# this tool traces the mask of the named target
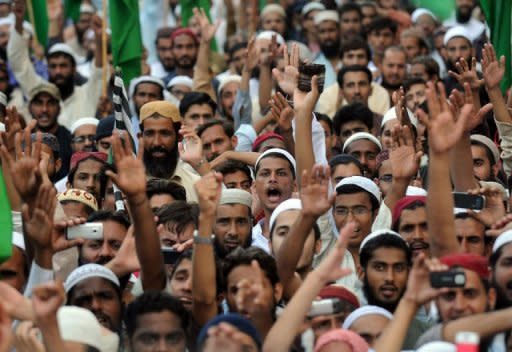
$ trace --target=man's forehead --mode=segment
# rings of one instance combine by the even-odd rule
[[[235,217],[239,216],[237,217],[243,216],[241,217],[246,217],[250,215],[250,210],[247,206],[240,204],[221,204],[223,205],[218,205],[217,210],[217,217],[229,217],[227,216]]]
[[[290,168],[290,163],[285,159],[278,156],[269,156],[260,160],[259,165],[259,169],[271,169]]]
[[[300,213],[300,210],[296,209],[289,209],[291,210],[284,211],[276,218],[275,222],[275,226],[276,228],[280,226],[289,226],[293,224],[298,217]]]
[[[73,290],[73,296],[76,297],[79,295],[92,294],[96,292],[115,291],[114,284],[107,280],[101,277],[92,277],[83,280],[76,284]]]
[[[353,141],[347,148],[347,152],[350,153],[361,151],[374,151],[378,152],[379,150],[378,146],[376,144],[369,140],[365,139],[358,139],[360,140]]]
[[[406,253],[402,249],[394,247],[381,246],[376,248],[373,252],[371,257],[370,262],[374,262],[376,261],[385,263],[390,265],[395,264],[400,264],[406,262]]]
[[[339,206],[366,205],[371,204],[370,195],[370,194],[364,191],[359,192],[350,193],[342,194],[344,193],[336,195],[336,201],[334,205]]]

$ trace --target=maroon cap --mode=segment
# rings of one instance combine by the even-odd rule
[[[171,39],[174,40],[175,40],[176,37],[180,35],[187,35],[193,38],[194,41],[197,45],[199,42],[199,40],[197,36],[191,29],[187,28],[180,28],[178,29],[177,29],[171,33]]]
[[[489,267],[489,263],[486,257],[474,254],[463,253],[453,254],[442,257],[440,261],[451,268],[456,267],[460,267],[472,271],[476,273],[483,279],[487,280],[490,274]]]
[[[107,154],[100,152],[77,152],[72,155],[70,163],[70,170],[74,170],[80,162],[86,159],[93,158],[99,161],[106,163],[108,158]]]
[[[426,204],[426,197],[424,196],[408,196],[401,198],[395,205],[393,209],[392,216],[392,227],[394,228],[396,225],[404,209],[408,207],[410,205],[418,201],[423,203]]]
[[[257,137],[252,146],[252,148],[253,152],[257,150],[264,141],[265,143],[265,141],[273,138],[278,139],[284,142],[284,138],[280,135],[274,132],[267,132]]]
[[[358,300],[354,293],[345,288],[341,286],[334,285],[330,285],[323,288],[320,292],[318,296],[323,299],[332,298],[337,298],[342,301],[348,302],[356,308],[361,307]]]

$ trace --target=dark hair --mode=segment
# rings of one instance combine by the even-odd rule
[[[121,225],[127,229],[129,228],[131,224],[129,219],[125,212],[121,211],[115,211],[99,210],[90,214],[87,220],[88,223],[95,222],[113,221]]]
[[[188,203],[182,200],[171,203],[173,204],[167,204],[158,209],[155,215],[158,217],[158,224],[174,224],[176,232],[182,232],[187,225],[193,224],[196,229],[198,227],[199,211],[199,206],[195,203]]]
[[[419,77],[411,77],[404,80],[403,85],[405,92],[407,93],[413,85],[421,84],[426,85],[426,83],[424,79]]]
[[[422,201],[418,200],[416,200],[402,209],[402,213],[405,210],[410,210],[412,211],[421,208],[426,208],[426,203]],[[392,229],[393,231],[398,232],[398,230],[400,226],[401,216],[398,219],[398,220]]]
[[[201,137],[204,132],[208,129],[215,126],[221,126],[227,136],[230,138],[234,136],[234,128],[233,124],[229,121],[223,120],[211,120],[213,121],[209,121],[198,127],[196,132],[199,137]]]
[[[379,32],[382,30],[387,28],[391,30],[394,35],[397,33],[397,26],[396,22],[387,17],[375,17],[368,25],[366,29],[367,30],[367,34],[369,34],[375,31]]]
[[[340,165],[348,165],[353,164],[357,166],[361,173],[362,175],[363,173],[363,167],[360,161],[356,158],[349,154],[338,154],[329,160],[329,164],[331,171],[331,177],[334,172],[337,166]]]
[[[293,165],[283,154],[275,152],[274,152],[266,154],[264,157],[262,157],[258,163],[255,168],[255,175],[258,173],[260,165],[261,165],[261,161],[268,158],[279,158],[285,160],[289,164],[292,175],[294,179],[296,178],[296,174],[295,169]]]
[[[188,111],[192,105],[202,105],[206,104],[210,106],[214,115],[217,108],[217,105],[208,94],[201,92],[192,92],[186,93],[180,102],[179,106],[179,110],[180,114],[183,118]]]
[[[332,119],[327,115],[322,113],[314,112],[315,118],[316,116],[317,121],[321,121],[325,122],[328,126],[330,130],[330,133],[333,134],[334,132]]]
[[[227,286],[227,279],[232,270],[239,266],[244,265],[250,266],[253,260],[257,261],[262,270],[273,286],[280,282],[278,274],[276,261],[273,257],[258,247],[252,247],[244,248],[238,247],[224,258],[223,275],[225,279],[224,286],[224,291],[227,291],[226,284]]]
[[[349,66],[344,66],[338,73],[337,78],[338,86],[343,87],[345,73],[346,74],[350,72],[364,72],[367,76],[369,85],[370,84],[372,83],[372,74],[369,69],[365,66],[359,65],[353,65]]]
[[[248,43],[246,42],[238,42],[240,43],[236,43],[230,47],[227,51],[227,53],[229,57],[229,61],[231,61],[233,56],[236,51],[247,48]]]
[[[171,39],[171,35],[175,28],[169,27],[163,27],[159,29],[158,30],[156,34],[155,45],[159,44],[158,43],[158,40],[162,38]]]
[[[157,178],[150,178],[147,182],[146,190],[147,198],[149,199],[155,195],[166,194],[170,196],[174,199],[178,201],[186,201],[186,191],[184,187],[179,184],[175,182],[163,179]]]
[[[340,19],[342,15],[347,12],[357,12],[359,16],[360,20],[363,16],[362,11],[360,6],[356,3],[344,3],[339,9],[339,11]]]
[[[391,52],[398,52],[403,53],[404,56],[407,57],[407,54],[404,48],[398,45],[393,45],[384,49],[383,56],[384,58],[386,55],[386,53]]]
[[[370,61],[372,57],[371,50],[369,46],[366,41],[362,38],[358,36],[345,41],[341,44],[340,53],[340,58],[343,59],[343,57],[347,52],[355,50],[363,49],[366,53],[368,61]]]
[[[115,173],[117,169],[114,164],[105,163],[102,167],[99,175],[100,187],[100,197],[102,202],[105,199],[107,190],[107,185],[109,178],[106,174],[106,171],[109,170]],[[101,204],[98,204],[99,207],[101,207]]]
[[[226,175],[232,174],[238,171],[243,172],[248,178],[252,180],[251,170],[250,169],[248,165],[240,161],[236,160],[225,160],[227,161],[223,162],[214,168],[216,172],[218,172],[225,176]]]
[[[395,235],[389,234],[383,234],[369,240],[362,249],[359,254],[361,269],[366,270],[367,266],[373,255],[374,251],[378,249],[383,247],[388,248],[395,248],[401,250],[405,253],[407,263],[410,267],[412,264],[412,254],[410,249],[405,241],[401,238]]]
[[[434,59],[428,56],[416,56],[418,57],[413,58],[411,62],[411,65],[416,64],[421,64],[425,66],[425,69],[430,80],[435,74],[439,79],[440,74],[440,70],[439,65]]]
[[[344,106],[336,112],[333,120],[333,124],[334,130],[336,135],[339,136],[341,131],[342,125],[348,122],[355,121],[361,121],[370,131],[373,127],[373,113],[365,104],[357,102],[350,104]]]
[[[169,293],[158,291],[149,291],[144,293],[133,301],[127,306],[123,320],[126,327],[126,331],[129,338],[133,337],[134,334],[137,327],[137,320],[139,316],[151,313],[158,313],[168,311],[176,316],[180,319],[181,327],[186,334],[189,324],[189,314],[179,299],[172,297]]]
[[[68,175],[67,178],[68,182],[72,185],[73,185],[74,179],[74,177],[81,163],[82,163],[88,160],[93,160],[102,163],[102,169],[106,164],[104,161],[97,158],[93,155],[91,155],[79,161],[74,168],[70,170]],[[100,173],[101,175],[101,170]]]

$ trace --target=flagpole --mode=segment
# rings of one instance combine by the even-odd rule
[[[28,11],[29,19],[32,24],[34,28],[34,35],[33,37],[35,46],[39,46],[40,42],[39,44],[38,32],[36,26],[35,20],[33,7],[32,2],[32,0],[28,0],[27,3],[27,7]]]
[[[107,60],[107,4],[108,0],[103,0],[102,5],[103,16],[102,27],[102,68],[103,66],[102,75],[102,96],[105,97],[107,96],[107,78],[108,80],[107,74],[109,67]]]

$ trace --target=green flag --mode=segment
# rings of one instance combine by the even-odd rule
[[[180,0],[181,12],[182,23],[182,27],[185,28],[188,26],[190,18],[193,17],[193,8],[203,8],[208,18],[211,23],[212,19],[210,13],[210,0]],[[211,47],[210,45],[212,51],[216,52],[218,51],[217,44],[215,38],[211,42]]]
[[[501,83],[501,88],[504,93],[511,85],[512,81],[511,63],[512,49],[511,37],[512,23],[512,1],[508,0],[481,0],[481,6],[491,33],[490,35],[491,43],[494,45],[498,58],[503,55],[506,57],[506,62],[505,66],[506,70],[504,77]]]
[[[11,257],[12,251],[12,234],[13,226],[12,221],[11,208],[3,176],[2,170],[0,168],[0,264],[6,260]]]
[[[66,19],[70,19],[75,23],[79,22],[78,21],[80,16],[80,12],[81,0],[64,0],[64,7],[65,17]]]
[[[27,10],[26,17],[28,21],[32,23],[35,31],[35,35],[38,43],[44,47],[48,46],[47,45],[48,29],[49,23],[48,14],[46,0],[27,0]]]
[[[428,0],[412,0],[412,4],[416,7],[429,9],[431,11],[442,21],[446,20],[454,14],[455,8],[455,0],[445,0],[441,1],[441,0],[436,1]]]
[[[111,39],[112,53],[114,65],[121,67],[124,82],[127,86],[131,80],[141,74],[141,61],[143,50],[139,16],[138,0],[109,0],[110,23],[112,32]]]

